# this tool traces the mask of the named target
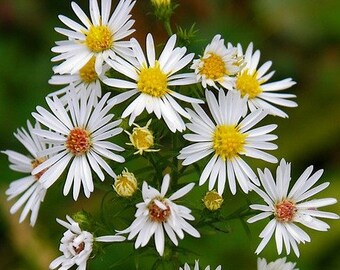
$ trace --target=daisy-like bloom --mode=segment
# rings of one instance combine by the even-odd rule
[[[113,187],[119,196],[124,197],[130,197],[136,192],[137,188],[137,180],[134,174],[130,172],[125,168],[120,175],[116,176],[115,181]]]
[[[234,78],[232,76],[239,72],[242,65],[242,56],[240,57],[237,56],[237,48],[232,46],[230,43],[227,48],[224,43],[224,39],[221,39],[221,35],[215,35],[211,43],[206,46],[203,56],[200,57],[200,59],[195,59],[191,67],[197,75],[197,80],[201,82],[204,88],[211,86],[218,89],[216,83],[218,83],[225,88],[232,89]]]
[[[65,270],[69,269],[75,265],[79,267],[75,268],[78,270],[85,270],[86,268],[87,262],[91,254],[93,249],[93,245],[94,241],[99,242],[120,242],[125,240],[125,237],[116,235],[108,236],[94,237],[92,233],[81,229],[78,223],[74,221],[70,216],[65,216],[68,222],[58,219],[57,220],[58,223],[66,228],[67,230],[62,237],[61,242],[59,249],[63,254],[51,262],[49,269],[57,269]]]
[[[97,74],[95,70],[95,59],[94,55],[81,69],[73,74],[53,75],[49,82],[50,84],[55,85],[66,85],[65,87],[59,90],[49,94],[48,96],[52,96],[56,95],[60,97],[62,101],[66,104],[67,102],[65,94],[71,90],[73,87],[79,97],[85,94],[84,91],[88,95],[94,95],[97,99],[102,96],[101,85],[101,81],[105,73],[110,67],[105,63],[101,74]]]
[[[186,51],[185,47],[175,47],[176,39],[176,34],[170,37],[161,54],[158,60],[156,61],[154,41],[152,35],[148,34],[146,40],[147,59],[145,56],[137,40],[133,39],[131,41],[132,48],[137,60],[130,63],[118,57],[113,61],[108,60],[109,65],[119,72],[125,75],[134,81],[128,81],[112,78],[104,79],[103,82],[110,86],[125,89],[133,89],[115,96],[112,100],[112,102],[120,103],[135,95],[139,96],[122,112],[122,117],[124,118],[130,115],[129,124],[131,125],[139,114],[145,109],[149,114],[153,112],[159,120],[162,117],[169,128],[173,132],[185,130],[185,125],[180,115],[186,118],[190,119],[190,115],[175,101],[174,97],[189,103],[203,103],[203,101],[182,95],[168,88],[180,85],[186,85],[195,83],[196,79],[194,73],[175,74],[189,63],[192,59],[194,54],[185,55]]]
[[[325,189],[329,185],[329,181],[312,188],[321,176],[324,170],[320,170],[311,175],[314,166],[308,167],[299,178],[288,193],[291,177],[290,175],[291,169],[290,163],[286,163],[284,159],[282,159],[276,171],[276,180],[275,182],[270,171],[266,168],[264,171],[258,170],[259,175],[264,191],[253,185],[252,189],[263,198],[267,205],[254,204],[249,207],[263,212],[249,219],[248,222],[252,223],[268,217],[272,217],[271,221],[268,223],[260,234],[262,240],[255,253],[259,254],[267,244],[275,231],[275,237],[278,254],[281,254],[284,243],[288,255],[291,247],[297,256],[299,256],[298,244],[311,241],[309,235],[294,223],[300,223],[310,228],[320,231],[326,231],[330,228],[328,224],[318,219],[319,217],[323,218],[338,219],[339,215],[332,213],[318,210],[319,207],[335,204],[337,200],[333,198],[314,199],[307,201],[305,200]]]
[[[286,262],[286,258],[280,258],[273,262],[270,262],[268,265],[265,259],[258,258],[257,265],[257,270],[300,270],[297,268],[295,268],[296,263],[288,262]]]
[[[192,118],[190,123],[187,124],[188,129],[195,133],[183,135],[185,139],[194,143],[182,149],[178,158],[183,160],[184,167],[212,154],[214,154],[205,167],[200,177],[199,184],[203,185],[209,177],[209,190],[212,190],[218,178],[217,191],[222,196],[227,178],[232,195],[236,193],[236,179],[242,190],[247,193],[250,189],[249,184],[250,180],[256,184],[260,184],[256,175],[247,163],[243,160],[242,156],[247,156],[275,163],[278,159],[262,150],[275,150],[277,146],[269,141],[275,140],[277,136],[268,133],[275,129],[278,126],[273,124],[251,129],[268,114],[265,111],[258,109],[248,115],[241,120],[247,109],[247,99],[241,98],[239,92],[229,91],[225,94],[222,88],[218,92],[218,102],[215,96],[211,91],[206,90],[206,94],[207,104],[213,118],[213,122],[203,109],[199,105],[193,104],[194,110],[187,109]]]
[[[168,198],[165,197],[170,181],[170,177],[168,174],[164,176],[160,192],[154,188],[150,186],[145,182],[143,183],[142,190],[143,202],[136,204],[137,210],[135,214],[136,218],[128,228],[118,233],[120,234],[129,233],[128,240],[133,239],[138,234],[135,244],[135,248],[144,247],[149,241],[153,234],[154,237],[156,249],[161,256],[163,255],[165,241],[164,230],[172,242],[177,246],[178,242],[176,235],[182,240],[184,237],[184,231],[195,237],[200,237],[199,232],[185,220],[194,220],[194,217],[190,214],[191,210],[184,206],[175,204],[173,201],[184,196],[186,194],[193,188],[194,183],[190,183],[177,191]]]
[[[294,85],[296,83],[290,78],[284,79],[279,81],[267,83],[274,74],[274,71],[267,73],[273,62],[269,61],[265,62],[262,66],[258,68],[260,56],[260,51],[256,50],[253,54],[253,44],[250,43],[244,55],[240,44],[238,44],[238,57],[244,57],[245,66],[242,68],[241,72],[237,74],[234,88],[241,93],[242,97],[246,96],[248,99],[248,105],[250,110],[253,111],[258,108],[269,110],[269,114],[281,117],[288,117],[288,115],[280,109],[275,106],[276,105],[288,107],[296,107],[297,103],[288,99],[297,97],[293,94],[281,93],[277,93],[277,91],[281,91]]]
[[[60,41],[56,42],[56,46],[52,48],[52,51],[61,54],[51,59],[54,61],[59,61],[64,60],[62,63],[54,67],[54,72],[61,74],[70,73],[72,74],[78,71],[95,56],[95,69],[98,74],[102,74],[101,70],[104,62],[109,58],[115,58],[116,54],[125,55],[129,55],[129,42],[121,40],[134,32],[134,29],[130,29],[134,23],[134,20],[130,20],[130,12],[136,1],[128,0],[121,0],[118,4],[112,15],[110,17],[111,4],[111,0],[101,0],[101,11],[99,8],[97,0],[89,0],[90,12],[90,20],[81,8],[74,2],[71,3],[72,8],[76,15],[83,24],[82,25],[60,14],[59,18],[69,29],[59,28],[55,28],[56,31],[68,38],[68,40]]]
[[[180,267],[179,270],[189,270],[191,269],[189,265],[186,263],[185,262],[184,268]],[[201,269],[199,267],[199,261],[197,260],[195,260],[195,265],[193,270],[197,270]],[[215,270],[220,270],[222,269],[220,264]],[[210,266],[208,266],[204,269],[206,270],[210,270]]]
[[[64,195],[68,194],[73,183],[73,199],[77,200],[82,185],[86,197],[89,197],[94,188],[92,176],[92,169],[103,182],[105,177],[102,171],[103,168],[110,176],[115,177],[116,175],[108,164],[102,157],[118,162],[124,162],[124,158],[111,151],[122,151],[125,149],[107,140],[122,132],[122,128],[117,127],[121,122],[121,120],[110,122],[114,115],[107,113],[113,106],[106,104],[109,94],[104,95],[99,101],[94,108],[94,96],[81,95],[80,101],[74,91],[68,92],[68,110],[66,110],[59,98],[55,96],[52,99],[47,96],[46,100],[53,114],[38,105],[37,109],[37,113],[32,113],[36,120],[48,128],[50,130],[35,130],[34,132],[41,137],[47,142],[54,145],[48,149],[48,153],[55,155],[48,159],[34,169],[31,174],[36,174],[46,170],[40,178],[40,182],[47,188],[51,186],[60,176],[65,170],[68,164],[71,162],[64,187]]]
[[[16,213],[23,205],[24,207],[20,217],[19,222],[21,223],[31,211],[30,221],[30,225],[34,226],[36,222],[41,203],[44,199],[47,190],[43,186],[39,178],[43,175],[44,171],[31,175],[32,170],[44,161],[46,160],[47,156],[41,155],[42,151],[47,149],[47,145],[41,141],[39,137],[33,134],[33,127],[29,121],[27,121],[28,132],[23,128],[19,129],[14,135],[24,146],[27,149],[31,156],[27,156],[12,150],[1,151],[7,155],[10,163],[10,167],[12,170],[29,174],[28,176],[19,179],[12,182],[6,192],[9,200],[21,195],[20,199],[11,207],[10,212],[12,214]],[[39,123],[36,123],[35,128],[40,129]]]
[[[142,155],[144,151],[147,152],[156,152],[160,150],[161,149],[151,149],[152,146],[153,148],[154,142],[154,137],[152,132],[149,128],[152,119],[150,119],[145,126],[141,127],[137,124],[132,124],[136,126],[137,127],[133,128],[132,133],[130,133],[127,131],[125,131],[129,136],[131,143],[127,143],[127,145],[131,145],[135,147],[137,150],[134,154],[138,154]]]

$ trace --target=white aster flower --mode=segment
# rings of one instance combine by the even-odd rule
[[[252,128],[268,114],[265,111],[258,109],[241,119],[247,109],[246,98],[241,98],[239,92],[229,91],[225,94],[221,88],[218,92],[218,102],[215,96],[211,91],[206,90],[206,96],[208,107],[214,120],[212,121],[203,109],[199,105],[193,104],[194,110],[187,109],[192,118],[190,123],[186,125],[194,134],[184,134],[185,139],[194,143],[182,149],[178,158],[183,160],[184,167],[212,154],[214,154],[205,167],[201,175],[199,182],[200,185],[204,184],[209,177],[209,190],[213,189],[218,178],[217,191],[221,196],[223,192],[227,178],[232,195],[236,193],[236,179],[243,191],[247,193],[250,189],[249,184],[250,180],[256,184],[260,184],[256,175],[247,163],[243,160],[242,156],[247,156],[275,163],[278,159],[262,150],[275,150],[277,146],[269,141],[275,140],[277,135],[267,134],[278,126],[273,124],[253,129]]]
[[[56,31],[68,38],[68,40],[60,41],[56,42],[56,46],[52,48],[52,51],[61,54],[51,59],[57,61],[65,60],[54,68],[54,72],[61,74],[70,73],[72,74],[80,70],[91,58],[95,56],[95,69],[98,74],[102,74],[101,70],[104,62],[109,58],[115,58],[116,54],[125,55],[129,55],[129,42],[121,40],[133,33],[135,29],[130,29],[134,23],[134,20],[130,20],[130,12],[136,1],[128,0],[121,0],[118,4],[112,15],[110,17],[111,4],[111,0],[101,0],[101,11],[99,8],[97,0],[89,0],[90,12],[90,19],[78,5],[74,2],[71,3],[72,8],[76,15],[83,24],[82,25],[60,14],[59,18],[69,29],[59,28],[55,28]]]
[[[165,197],[170,181],[170,177],[168,174],[164,176],[160,192],[154,188],[150,186],[145,182],[143,183],[142,190],[143,202],[136,204],[137,210],[135,214],[136,218],[128,228],[118,233],[129,233],[128,240],[133,239],[138,234],[135,244],[135,248],[144,247],[149,241],[153,234],[154,237],[156,249],[161,256],[163,255],[165,241],[164,230],[172,242],[177,246],[178,242],[176,235],[182,240],[184,237],[184,231],[195,237],[200,237],[199,232],[185,220],[194,220],[194,217],[190,214],[191,210],[184,206],[175,204],[173,201],[184,196],[186,194],[193,188],[194,183],[190,183],[177,191],[168,198]]]
[[[63,104],[67,103],[66,94],[73,88],[79,97],[85,94],[90,95],[94,95],[96,98],[96,100],[102,96],[101,85],[101,81],[106,71],[109,70],[109,66],[105,63],[101,74],[97,74],[95,70],[95,57],[93,56],[81,69],[73,74],[53,75],[49,82],[50,84],[55,85],[66,85],[65,87],[59,90],[49,94],[48,96],[52,96],[57,95],[62,100]]]
[[[120,242],[125,240],[125,237],[116,235],[112,236],[108,236],[94,237],[92,233],[82,230],[77,222],[75,222],[70,216],[65,216],[68,222],[58,219],[56,221],[67,229],[62,238],[61,243],[59,249],[63,254],[51,262],[49,269],[56,269],[65,270],[69,269],[75,265],[79,267],[75,268],[78,270],[85,270],[86,268],[87,262],[92,252],[93,246],[93,241],[100,242]]]
[[[296,182],[288,193],[291,178],[290,176],[291,166],[282,159],[276,171],[276,180],[275,182],[270,171],[266,168],[264,171],[258,170],[259,175],[264,191],[253,185],[252,189],[263,198],[267,205],[254,204],[249,207],[263,212],[249,219],[248,222],[252,223],[268,217],[272,217],[271,221],[268,223],[260,234],[262,240],[255,253],[259,254],[267,244],[275,231],[275,238],[278,254],[281,254],[284,243],[288,255],[290,251],[291,246],[298,257],[299,255],[298,244],[311,241],[309,235],[294,223],[300,223],[310,228],[320,231],[326,231],[330,228],[328,224],[318,219],[319,217],[323,218],[338,219],[338,215],[330,212],[318,211],[319,207],[335,204],[337,200],[333,198],[314,199],[307,201],[305,200],[325,189],[329,185],[329,181],[312,188],[311,187],[316,183],[324,171],[320,170],[311,175],[314,166],[308,167]]]
[[[205,89],[207,85],[212,86],[218,89],[216,83],[218,83],[225,88],[232,89],[234,79],[232,76],[239,72],[241,67],[242,61],[242,56],[240,57],[237,56],[237,48],[232,46],[230,43],[227,48],[224,43],[224,39],[221,39],[221,35],[215,35],[211,43],[206,46],[203,56],[200,57],[200,59],[195,59],[191,67],[197,75],[197,80],[201,82]]]
[[[265,259],[258,258],[257,265],[257,270],[300,270],[297,268],[295,268],[296,263],[288,262],[286,262],[286,258],[280,258],[273,262],[270,262],[268,265]]]
[[[24,146],[29,152],[31,156],[27,156],[12,150],[1,151],[7,155],[10,163],[10,167],[12,170],[29,174],[28,176],[19,179],[12,182],[6,192],[9,200],[21,195],[20,199],[11,207],[10,212],[12,214],[16,213],[23,205],[24,207],[20,217],[19,222],[21,223],[31,211],[30,222],[31,227],[35,225],[39,211],[41,202],[43,202],[47,189],[41,184],[40,177],[43,175],[44,171],[31,175],[32,170],[48,158],[47,156],[39,154],[43,151],[47,149],[47,145],[41,141],[39,137],[33,134],[33,127],[29,121],[27,121],[28,132],[23,128],[16,130],[18,131],[14,135]],[[35,128],[40,129],[39,123],[36,123]]]
[[[109,105],[106,104],[109,94],[104,95],[99,101],[94,108],[94,96],[81,95],[80,101],[74,91],[68,92],[68,112],[58,97],[54,96],[53,99],[47,97],[46,100],[53,114],[38,105],[37,109],[37,113],[31,113],[36,119],[50,130],[34,130],[37,135],[42,137],[47,142],[54,145],[46,151],[47,153],[55,155],[35,168],[32,173],[36,174],[44,170],[46,170],[40,179],[45,188],[50,187],[66,169],[67,165],[71,162],[64,187],[64,195],[68,194],[73,183],[73,199],[77,200],[82,185],[86,197],[89,197],[94,188],[92,176],[92,169],[103,182],[105,177],[102,171],[103,168],[110,176],[115,177],[116,175],[108,164],[102,157],[118,162],[124,162],[124,158],[111,151],[122,151],[125,149],[107,140],[122,132],[122,128],[117,127],[121,122],[121,120],[110,122],[114,115],[106,113],[112,108],[113,104]]]
[[[277,91],[281,91],[294,85],[296,83],[290,78],[284,79],[279,81],[267,83],[270,78],[274,75],[274,71],[266,74],[273,62],[269,61],[265,62],[262,66],[258,68],[260,56],[260,51],[256,50],[253,54],[253,44],[250,43],[244,55],[240,44],[238,44],[238,56],[240,57],[244,56],[245,65],[239,74],[237,74],[234,88],[241,93],[242,97],[247,95],[249,109],[253,111],[258,108],[269,110],[269,114],[284,117],[288,117],[288,115],[280,109],[274,106],[276,105],[290,107],[296,107],[297,103],[288,99],[295,98],[296,96],[292,94],[282,93],[277,93]]]
[[[199,267],[199,261],[197,260],[195,260],[195,265],[193,270],[197,270],[201,269]],[[185,262],[184,268],[180,267],[179,270],[190,270],[190,266],[186,263]],[[222,269],[220,265],[214,270],[220,270]],[[206,270],[210,270],[210,266],[208,266],[204,269]]]
[[[186,51],[185,47],[175,47],[176,39],[176,34],[170,37],[161,54],[158,60],[156,61],[154,41],[152,35],[148,34],[146,40],[147,59],[136,39],[131,39],[131,45],[137,61],[128,62],[118,57],[113,61],[108,60],[108,63],[116,70],[134,81],[128,81],[112,78],[104,79],[103,82],[110,86],[125,89],[132,89],[114,97],[112,102],[120,103],[135,95],[139,96],[122,112],[122,117],[124,118],[130,115],[129,124],[131,125],[137,116],[141,114],[145,108],[149,114],[153,112],[159,120],[162,117],[169,128],[173,133],[177,130],[181,132],[185,129],[185,125],[180,115],[189,119],[190,115],[175,101],[175,98],[191,103],[203,103],[202,101],[182,95],[170,89],[169,87],[192,84],[196,82],[195,73],[189,73],[175,74],[189,63],[192,59],[194,54],[185,55]]]

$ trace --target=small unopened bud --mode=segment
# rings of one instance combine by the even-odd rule
[[[170,5],[171,4],[171,0],[151,0],[151,3],[155,6],[162,7],[166,6],[165,7]]]
[[[213,191],[208,191],[203,199],[204,204],[207,209],[211,211],[215,211],[219,209],[221,206],[224,200],[223,199],[216,191],[217,190],[211,190]]]
[[[170,18],[174,10],[178,5],[174,4],[173,4],[171,0],[151,0],[151,4],[153,5],[154,10],[154,14],[159,20],[164,21],[168,21]]]
[[[140,127],[139,125],[135,124],[133,124],[137,127],[133,128],[132,133],[125,131],[129,136],[131,143],[127,143],[128,145],[132,145],[138,150],[134,153],[138,155],[138,153],[142,155],[144,151],[147,152],[152,152],[159,151],[159,149],[150,149],[153,147],[154,143],[154,137],[152,131],[148,128],[151,123],[151,118],[144,127]]]
[[[137,182],[136,178],[133,173],[129,172],[125,167],[125,171],[124,169],[121,174],[116,177],[115,180],[113,187],[119,196],[124,197],[130,197],[134,194],[137,189]]]

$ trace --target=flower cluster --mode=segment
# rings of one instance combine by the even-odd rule
[[[223,196],[239,192],[258,194],[266,204],[249,204],[248,216],[255,210],[262,212],[248,219],[249,224],[270,217],[269,222],[260,234],[261,242],[255,252],[259,255],[274,234],[279,255],[284,246],[288,255],[291,249],[299,256],[298,244],[311,241],[310,236],[295,223],[324,232],[330,226],[318,218],[339,219],[337,214],[321,211],[317,208],[337,203],[335,198],[309,199],[329,186],[328,182],[313,187],[322,175],[322,170],[312,174],[313,166],[306,169],[290,190],[291,166],[283,158],[277,168],[275,181],[269,169],[254,169],[252,159],[272,163],[279,162],[271,151],[277,149],[277,135],[272,133],[277,127],[276,123],[259,124],[264,118],[272,120],[269,116],[289,117],[282,107],[296,107],[295,95],[280,92],[296,84],[291,78],[270,82],[275,71],[268,72],[273,62],[268,61],[259,67],[260,53],[251,42],[244,53],[241,44],[226,43],[218,33],[205,48],[203,55],[194,60],[195,54],[185,47],[177,46],[179,36],[171,33],[160,53],[151,33],[146,36],[145,53],[136,38],[127,39],[134,31],[130,12],[137,1],[120,0],[111,14],[111,0],[89,0],[90,17],[74,2],[70,3],[79,23],[62,15],[58,17],[68,28],[54,28],[67,38],[57,42],[52,51],[58,54],[51,61],[60,63],[53,68],[54,74],[48,82],[53,85],[63,85],[63,88],[49,94],[46,98],[48,109],[38,105],[32,115],[36,121],[34,125],[27,121],[27,130],[21,127],[14,135],[24,146],[31,156],[8,150],[2,152],[8,156],[11,169],[29,175],[11,183],[6,193],[9,199],[22,195],[9,211],[13,214],[23,207],[19,222],[23,221],[31,211],[30,223],[33,227],[37,220],[39,209],[47,191],[57,182],[63,181],[63,195],[67,196],[71,191],[75,202],[83,194],[89,199],[96,186],[105,186],[108,194],[124,204],[123,209],[135,210],[134,216],[124,217],[125,227],[110,227],[104,221],[94,229],[66,216],[67,222],[57,219],[67,230],[62,237],[59,250],[64,253],[50,264],[50,269],[69,269],[74,266],[85,270],[89,259],[95,256],[101,242],[131,242],[135,237],[134,248],[148,247],[153,236],[155,249],[160,256],[167,256],[166,247],[175,250],[186,233],[195,238],[203,237],[198,229],[210,221],[203,216],[207,213],[224,221],[220,211],[225,206]],[[169,18],[176,7],[170,1],[151,1],[158,15],[169,26]],[[267,265],[266,260],[258,259],[258,269],[293,269],[296,265],[281,259]],[[208,190],[202,199],[187,201],[183,198],[195,187],[194,181],[203,186],[208,181]],[[186,171],[191,165],[197,172],[189,183]],[[105,236],[96,237],[98,230],[105,232]],[[195,218],[195,211],[201,211],[201,218]],[[140,191],[138,179],[144,179]],[[198,259],[193,269],[200,269]],[[190,270],[186,262],[182,270]],[[169,189],[173,195],[166,196]]]

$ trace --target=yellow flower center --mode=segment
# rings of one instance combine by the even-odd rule
[[[149,212],[149,216],[152,221],[155,222],[161,223],[162,222],[166,222],[168,218],[170,215],[170,208],[164,201],[164,200],[156,198],[161,202],[161,203],[165,205],[165,209],[160,208],[155,202],[154,200],[150,202],[148,206]]]
[[[142,127],[138,128],[134,128],[133,131],[133,132],[130,137],[131,141],[135,148],[136,148],[139,150],[146,150],[152,147],[154,143],[154,138],[151,132],[151,131],[146,128]]]
[[[80,69],[79,74],[80,76],[82,81],[89,84],[97,80],[98,78],[98,76],[95,70],[95,62],[96,58],[94,57],[93,57]]]
[[[46,159],[44,158],[39,158],[31,161],[32,169],[32,170],[36,168],[39,165],[43,163]],[[35,180],[38,181],[39,181],[40,177],[47,171],[47,168],[43,170],[34,175]]]
[[[275,205],[275,212],[274,214],[277,220],[283,222],[288,222],[292,221],[294,217],[296,212],[297,212],[297,207],[296,209],[295,203],[286,199],[280,202]]]
[[[138,89],[143,93],[156,97],[160,97],[166,94],[168,90],[167,87],[167,75],[162,72],[160,68],[159,62],[156,61],[156,63],[154,67],[149,67],[143,66],[140,71],[139,78],[137,84]]]
[[[216,127],[213,136],[213,147],[217,155],[218,155],[224,160],[233,158],[237,156],[244,151],[245,139],[248,136],[245,134],[243,134],[238,131],[238,128],[232,125],[220,125]]]
[[[208,191],[203,199],[204,204],[207,209],[211,211],[214,211],[220,208],[224,200],[223,199],[215,190],[211,190],[213,191]]]
[[[93,52],[97,53],[102,52],[106,50],[111,48],[113,43],[113,36],[111,30],[106,26],[105,25],[95,26],[92,25],[89,30],[86,34],[86,39],[85,43],[89,49]]]
[[[73,154],[77,156],[83,155],[84,154],[90,150],[91,146],[91,141],[89,132],[82,128],[76,128],[72,130],[71,130],[67,138],[66,142],[66,146],[69,151]]]
[[[220,56],[217,55],[212,53],[208,58],[204,59],[203,60],[203,65],[199,71],[201,75],[206,75],[204,76],[208,79],[217,80],[226,75],[227,74],[227,70],[226,69],[225,64]]]
[[[137,181],[133,173],[128,172],[128,170],[126,169],[124,170],[123,170],[122,174],[117,176],[115,180],[114,186],[113,186],[118,195],[124,197],[129,197],[133,195],[137,189]]]
[[[245,71],[238,75],[236,81],[236,89],[240,91],[242,97],[246,96],[247,94],[249,99],[252,99],[256,97],[261,93],[262,93],[262,90],[260,86],[262,82],[258,81],[256,78],[257,75],[255,71],[253,74],[249,74],[247,69]]]

